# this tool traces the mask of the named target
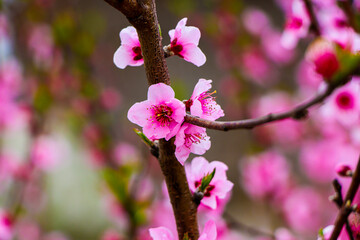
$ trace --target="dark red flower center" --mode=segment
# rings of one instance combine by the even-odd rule
[[[339,62],[336,55],[334,53],[330,52],[326,52],[317,58],[314,62],[316,70],[316,72],[323,76],[324,78],[329,79],[334,75],[339,68],[340,66]]]
[[[352,95],[350,93],[346,92],[341,92],[336,98],[336,102],[339,107],[346,110],[353,109],[354,105],[354,99]]]
[[[287,28],[296,29],[297,29],[301,28],[303,24],[303,20],[300,18],[296,17],[292,17],[287,23]]]
[[[137,61],[143,59],[141,48],[140,46],[135,46],[137,47],[133,47],[132,50],[134,52],[135,56],[133,58],[134,61]]]
[[[205,189],[204,196],[205,197],[210,197],[211,195],[212,190],[216,188],[215,187],[214,185],[207,185],[209,186]],[[201,185],[201,181],[196,181],[195,183],[195,187],[197,188]]]
[[[183,58],[183,55],[181,53],[183,50],[183,46],[177,43],[177,40],[179,39],[175,38],[171,43],[171,50],[174,54],[179,56]]]

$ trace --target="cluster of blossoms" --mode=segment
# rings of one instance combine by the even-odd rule
[[[175,156],[183,166],[191,153],[202,155],[210,148],[211,144],[205,128],[183,122],[187,113],[208,120],[215,120],[224,116],[224,112],[215,101],[214,92],[210,92],[212,80],[199,79],[190,98],[184,102],[175,98],[175,92],[171,87],[163,83],[154,84],[149,87],[147,100],[135,104],[128,110],[128,119],[143,128],[143,134],[151,140],[168,139],[175,137]],[[217,161],[209,162],[204,157],[197,157],[192,160],[191,164],[187,164],[185,167],[190,189],[194,193],[198,191],[204,177],[215,171],[212,181],[203,191],[203,197],[200,204],[204,216],[212,215],[211,220],[206,223],[199,239],[206,240],[225,239],[226,231],[221,236],[217,236],[217,231],[214,220],[219,220],[234,184],[227,180],[226,173],[228,167],[223,163]],[[198,47],[200,36],[199,28],[185,26],[187,19],[183,18],[177,25],[175,29],[169,31],[171,44],[165,47],[169,55],[176,55],[198,66],[204,65],[206,57]],[[140,66],[143,62],[140,44],[136,31],[133,27],[127,27],[120,32],[121,45],[114,55],[114,64],[121,69],[127,66]],[[149,232],[152,239],[157,240],[173,240],[176,232],[174,217],[171,212],[171,207],[161,211],[161,218],[152,222],[164,227],[150,228]],[[165,212],[169,212],[170,221],[163,221]]]

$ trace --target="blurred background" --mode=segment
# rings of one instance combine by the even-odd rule
[[[1,80],[4,90],[0,93],[4,106],[0,107],[1,142],[0,181],[0,209],[7,214],[16,227],[16,239],[77,239],[146,239],[147,228],[157,221],[152,220],[162,193],[162,176],[158,163],[132,129],[138,127],[127,120],[127,111],[136,102],[145,100],[148,86],[143,66],[118,69],[113,62],[113,54],[120,45],[119,32],[130,24],[123,15],[103,1],[65,0],[1,0],[0,27],[0,48]],[[195,1],[156,0],[164,46],[170,43],[168,32],[184,17],[188,18],[188,25],[200,28],[202,35],[199,46],[207,57],[206,65],[198,67],[177,57],[167,58],[172,85],[178,99],[189,99],[199,78],[212,79],[217,101],[225,111],[225,117],[219,120],[234,120],[258,116],[287,109],[315,93],[322,80],[303,59],[308,39],[301,41],[296,49],[286,49],[281,46],[280,39],[292,1],[211,0]],[[336,213],[336,206],[326,200],[331,193],[331,180],[336,173],[330,173],[319,180],[318,172],[323,166],[319,163],[313,168],[304,146],[313,146],[309,142],[316,141],[324,136],[319,130],[320,116],[313,115],[316,121],[297,122],[289,120],[252,130],[238,130],[226,132],[207,130],[213,146],[204,156],[210,161],[219,160],[229,165],[228,177],[235,185],[223,216],[238,235],[231,239],[258,239],[258,234],[251,234],[242,224],[254,227],[269,234],[280,228],[287,228],[301,239],[314,239],[319,228],[331,223]],[[246,163],[268,158],[262,166],[251,166]],[[347,154],[356,153],[352,148]],[[318,157],[322,161],[325,154]],[[113,165],[121,169],[115,171]]]

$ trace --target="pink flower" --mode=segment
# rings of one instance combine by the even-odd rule
[[[302,233],[308,233],[316,231],[320,227],[321,221],[321,210],[323,206],[322,199],[318,192],[310,188],[298,188],[289,193],[283,205],[282,205],[286,221],[292,229]]]
[[[308,48],[306,56],[307,60],[308,60],[313,63],[315,67],[315,71],[326,79],[330,79],[338,70],[340,68],[340,64],[338,59],[336,55],[335,46],[330,42],[323,40],[317,40]]]
[[[351,82],[344,86],[338,89],[327,99],[325,103],[320,110],[323,117],[331,122],[338,122],[345,126],[354,126],[358,124],[360,120],[360,86],[359,82],[352,80]]]
[[[206,57],[203,53],[198,46],[201,34],[199,29],[195,27],[191,26],[185,26],[188,18],[184,18],[179,21],[175,29],[169,31],[170,41],[171,39],[170,49],[173,54],[177,55],[182,58],[183,58],[187,61],[192,63],[198,67],[202,65],[206,62]]]
[[[28,41],[28,45],[31,52],[34,57],[35,62],[40,66],[46,67],[50,67],[54,54],[54,45],[52,35],[52,30],[49,25],[44,24],[40,25],[41,24],[34,26],[32,30]]]
[[[168,228],[164,227],[159,227],[157,228],[153,228],[149,229],[150,235],[151,236],[153,240],[174,240],[179,239],[176,237],[175,239],[174,235]],[[203,231],[198,240],[216,240],[217,234],[216,226],[214,221],[210,220],[205,224]]]
[[[124,69],[127,65],[132,66],[139,66],[143,64],[144,62],[141,50],[141,48],[137,33],[135,28],[131,26],[128,27],[123,29],[122,29],[120,33],[121,45],[117,50],[114,55],[113,61],[118,68]]]
[[[211,95],[217,91],[210,93],[211,86],[212,80],[200,79],[199,80],[195,87],[192,95],[190,99],[186,103],[187,110],[191,112],[191,114],[205,119],[211,120],[215,120],[225,115],[220,106],[215,102],[215,98]]]
[[[216,169],[214,177],[205,191],[204,196],[200,203],[212,209],[217,209],[217,199],[225,199],[227,195],[231,190],[233,186],[233,183],[227,180],[226,172],[229,168],[223,163],[218,161],[214,161],[209,163],[205,158],[201,157],[196,157],[190,164],[186,166],[186,173],[188,180],[190,189],[192,192],[196,192],[201,183],[202,178]]]
[[[174,98],[175,94],[171,87],[163,83],[159,83],[150,86],[148,92],[148,100],[135,104],[128,110],[128,118],[130,121],[143,127],[143,133],[150,139],[157,139],[164,138],[167,140],[176,135],[185,117],[185,105],[180,101]]]
[[[119,166],[128,165],[135,165],[139,162],[140,156],[140,155],[137,149],[132,145],[125,142],[121,142],[116,145],[116,146],[113,153],[114,159]]]
[[[179,162],[183,165],[189,156],[190,152],[199,155],[203,154],[209,149],[211,145],[210,138],[207,136],[205,128],[200,127],[186,123],[181,126],[181,127],[176,136],[175,143],[176,147],[175,154]]]
[[[291,15],[287,20],[284,31],[282,36],[281,43],[285,48],[287,48],[291,49],[295,47],[297,43],[300,38],[304,38],[307,34],[311,23],[307,10],[303,1],[299,0],[294,0],[292,4],[292,11]]]
[[[13,224],[10,217],[8,213],[5,212],[0,209],[0,239],[3,240],[10,240],[12,239],[13,231]]]
[[[274,151],[270,151],[255,156],[249,157],[244,164],[240,164],[240,170],[242,174],[243,180],[243,185],[245,189],[252,197],[257,198],[263,199],[268,198],[276,198],[281,196],[288,191],[289,187],[290,177],[290,170],[286,160],[283,156],[278,153]]]
[[[55,167],[61,160],[63,151],[62,147],[59,142],[52,138],[48,136],[41,136],[36,139],[36,140],[33,145],[31,152],[31,157],[34,164],[39,168],[43,170],[49,170]]]

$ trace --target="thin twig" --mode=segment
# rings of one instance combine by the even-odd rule
[[[185,118],[185,122],[202,127],[218,130],[225,131],[237,129],[251,129],[258,126],[269,123],[290,118],[297,119],[303,119],[307,114],[308,108],[320,103],[333,93],[337,86],[332,85],[328,85],[325,90],[304,102],[300,104],[291,110],[280,113],[273,113],[257,118],[240,120],[236,121],[213,121],[207,120],[194,116],[187,114]]]
[[[333,181],[333,185],[335,192],[336,196],[333,200],[339,208],[340,210],[344,202],[343,200],[342,191],[342,187],[338,180],[336,179],[334,180]],[[348,220],[347,218],[345,224],[348,235],[350,240],[354,240],[353,234]]]
[[[311,22],[311,26],[313,30],[317,36],[320,36],[321,34],[320,26],[315,13],[312,5],[311,0],[304,0],[305,5],[307,10],[310,17]]]
[[[229,225],[229,227],[237,228],[238,229],[242,232],[246,233],[253,236],[263,236],[268,237],[275,240],[276,239],[274,235],[270,233],[264,232],[260,230],[244,224],[244,223],[238,221],[228,213],[226,212],[225,211],[224,216],[227,220],[227,222]]]
[[[345,224],[348,217],[352,211],[351,212],[351,207],[348,207],[349,203],[351,204],[358,190],[360,183],[360,156],[358,162],[358,163],[353,175],[351,183],[346,195],[345,200],[343,203],[335,222],[334,227],[330,240],[336,240],[340,234],[344,224]]]

